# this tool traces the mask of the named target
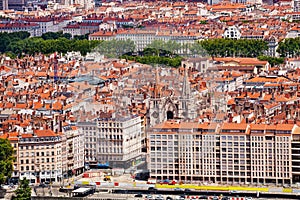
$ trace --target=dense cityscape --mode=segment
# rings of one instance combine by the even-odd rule
[[[93,192],[105,188],[124,188],[116,175],[125,176],[133,188],[144,187],[147,192],[159,194],[174,189],[186,194],[194,194],[198,187],[215,186],[214,190],[218,191],[230,186],[243,187],[242,191],[254,191],[257,198],[260,192],[276,192],[297,195],[300,191],[300,39],[300,0],[259,1],[253,0],[221,1],[217,0],[201,1],[110,1],[74,0],[52,1],[0,0],[0,185],[8,187],[8,191],[13,189],[12,199],[28,199],[39,196],[66,196],[62,191],[72,189],[68,198],[89,191],[81,188],[93,188]],[[25,185],[30,186],[30,197],[21,197],[25,192]],[[53,194],[52,187],[59,187],[61,193]],[[88,179],[91,173],[98,173],[99,178]],[[218,195],[206,199],[226,199]],[[50,193],[45,194],[44,187],[49,186]],[[40,185],[43,189],[43,195],[38,195]],[[114,181],[114,186],[102,186]],[[182,196],[178,199],[192,199]],[[165,199],[161,196],[155,199]]]

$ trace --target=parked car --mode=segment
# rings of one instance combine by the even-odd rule
[[[148,191],[157,191],[157,189],[153,187],[150,187],[149,186]]]
[[[153,199],[152,195],[148,194],[148,196],[147,194],[145,199],[149,200],[153,200]]]
[[[183,189],[179,188],[174,188],[174,191],[183,191]]]
[[[143,197],[143,195],[141,194],[138,194],[134,195],[134,197]]]

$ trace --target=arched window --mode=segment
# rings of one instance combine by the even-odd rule
[[[174,113],[171,111],[167,111],[167,120],[172,119],[174,119]]]

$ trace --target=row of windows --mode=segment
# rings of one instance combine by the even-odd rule
[[[31,159],[31,163],[29,159],[24,159],[26,160],[21,159],[20,162],[20,164],[24,164],[39,163],[40,161],[40,159],[35,159],[37,160]],[[55,162],[55,158],[50,158],[52,159],[48,158],[41,158],[41,163],[45,163],[43,162],[49,163],[51,160],[51,162]]]
[[[121,156],[99,156],[99,161],[105,161],[105,162],[109,160],[116,161],[122,161],[123,159],[123,157]]]
[[[121,148],[101,148],[99,149],[100,151],[98,152],[103,153],[123,153],[123,149]]]
[[[103,123],[99,122],[99,126],[102,127],[123,127],[123,124],[121,123],[111,123],[111,122],[109,123],[105,123],[101,122]]]
[[[35,170],[35,168],[32,164],[31,168],[30,166],[24,166],[26,167],[22,166],[20,167],[20,171],[24,171],[24,170],[28,171],[29,170],[33,170],[31,171]],[[44,170],[44,165],[40,166],[42,167],[41,174],[47,174],[45,173],[50,174],[50,172],[44,172],[45,168]],[[49,170],[50,169],[50,165],[45,165],[46,169]],[[52,165],[52,169],[55,169],[55,165]],[[54,174],[54,171],[51,172]]]
[[[58,141],[62,138],[58,137],[48,137],[42,138],[44,137],[38,138],[32,137],[34,138],[24,138],[20,139],[20,142],[53,142]]]
[[[241,146],[241,147],[245,146],[245,145],[249,147],[250,145],[250,143],[248,142],[244,143],[246,142],[222,142],[221,145],[224,146]]]
[[[20,150],[27,149],[25,150],[34,149],[44,149],[44,148],[48,149],[52,148],[52,149],[56,146],[54,144],[50,145],[48,144],[46,145],[34,145],[36,146],[29,145],[23,146],[19,146],[20,148]]]
[[[221,139],[224,140],[232,140],[236,141],[241,140],[239,141],[243,141],[247,138],[244,136],[226,136],[225,135],[221,136]]]
[[[83,130],[96,130],[96,127],[82,127]]]
[[[174,147],[170,146],[172,147],[169,146],[167,147],[151,147],[151,151],[156,151],[154,150],[160,151],[164,151],[164,152],[168,151],[173,152],[174,151],[178,151],[178,147]]]
[[[222,135],[221,138],[222,140],[226,140],[241,141],[250,140],[250,137],[240,136]],[[156,135],[152,134],[151,136],[150,134],[150,139],[178,139],[178,135],[177,134],[171,135],[164,135],[158,134]],[[216,140],[220,139],[218,136],[214,135],[200,135],[196,134],[198,135],[193,135],[194,140],[195,139],[199,139],[203,138],[205,140],[212,140],[216,139]],[[257,141],[272,140],[272,138],[275,136],[251,136],[251,140]],[[289,141],[289,137],[276,137],[277,141]],[[278,131],[278,133],[287,133],[291,131],[289,131]],[[180,138],[189,137],[191,136],[189,135],[181,135],[182,137]],[[231,131],[235,132],[235,130],[223,130],[223,132],[227,132]],[[161,130],[157,129],[152,130],[155,132],[159,132]],[[177,132],[177,130],[170,130],[170,132]],[[237,130],[237,132],[240,132],[240,130]]]
[[[150,135],[150,139],[156,139],[154,138],[159,139],[168,139],[166,138],[170,139],[173,139],[173,135]],[[174,135],[174,138],[177,139],[178,139],[178,135]]]
[[[44,152],[23,152],[25,153],[21,152],[20,151],[20,155],[21,159],[23,157],[30,157],[28,156],[34,157],[36,155],[37,157],[42,156],[54,156],[55,154],[55,152],[53,151],[50,152],[48,151]],[[58,156],[60,153],[60,151],[57,151]]]
[[[153,174],[189,174],[193,175],[192,174],[196,175],[203,174],[202,171],[196,170],[187,170],[183,171],[175,170],[158,170],[152,169],[151,172]],[[267,173],[262,173],[256,172],[258,173],[253,173],[252,172],[252,176],[261,177],[273,177],[277,174],[277,177],[289,177],[289,175],[288,173],[275,173],[271,172]],[[249,172],[241,172],[235,171],[237,172],[231,172],[223,171],[222,174],[222,176],[246,176],[250,177],[251,175],[251,173]],[[215,175],[214,173],[210,171],[210,172],[204,174],[207,175]],[[219,175],[219,172],[217,172],[217,175]]]

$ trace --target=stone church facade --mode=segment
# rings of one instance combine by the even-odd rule
[[[156,69],[156,75],[154,88],[150,98],[148,102],[149,103],[148,108],[149,108],[148,117],[148,126],[152,127],[165,121],[171,119],[177,119],[185,121],[188,121],[196,118],[197,115],[196,110],[197,110],[195,102],[195,98],[191,92],[190,84],[188,74],[188,69],[184,66],[184,76],[181,88],[171,88],[161,83],[160,80],[158,69]]]

